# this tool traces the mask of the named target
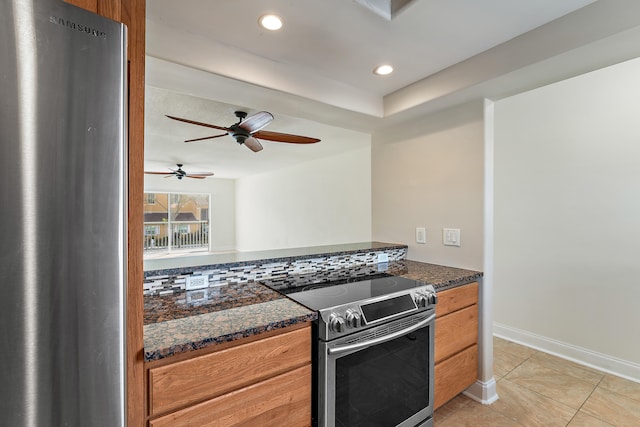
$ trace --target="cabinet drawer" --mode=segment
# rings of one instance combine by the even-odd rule
[[[434,409],[436,409],[463,391],[475,382],[478,376],[478,345],[473,346],[435,365],[434,392]]]
[[[473,283],[437,293],[438,299],[436,306],[436,316],[440,317],[463,308],[478,303],[478,282],[473,282]]]
[[[302,329],[245,344],[202,356],[149,370],[149,411],[151,415],[160,414],[227,393],[309,363],[311,359],[311,337],[310,326]]]
[[[306,427],[311,425],[311,366],[307,365],[294,370],[222,396],[164,416],[149,422],[150,427],[211,426],[221,427],[225,426],[298,427]]]
[[[436,363],[472,345],[477,343],[478,335],[478,305],[473,305],[436,319],[435,330],[435,363]]]

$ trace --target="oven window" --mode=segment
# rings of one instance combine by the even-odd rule
[[[336,425],[341,427],[374,426],[395,426],[430,405],[429,399],[430,369],[429,327],[425,327],[413,333],[336,359],[336,398],[335,407]]]

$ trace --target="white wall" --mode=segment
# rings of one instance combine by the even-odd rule
[[[495,102],[495,120],[494,293],[496,332],[640,380],[640,336],[637,331],[640,317],[640,58]]]
[[[212,251],[234,250],[236,245],[235,236],[236,221],[235,214],[235,180],[212,178],[207,178],[202,180],[190,179],[179,180],[174,178],[166,178],[156,175],[145,175],[144,188],[146,192],[163,192],[206,193],[211,195],[210,228],[211,247]]]
[[[483,270],[483,107],[481,103],[474,103],[451,109],[390,129],[374,133],[372,155],[372,184],[373,240],[403,243],[409,246],[407,259],[477,270]],[[442,246],[442,228],[461,228],[461,247]],[[427,244],[415,243],[415,227],[425,227],[427,231]]]
[[[341,155],[319,159],[270,173],[260,174],[238,179],[236,183],[237,249],[241,251],[250,251],[371,241],[371,148],[365,148],[348,151]]]

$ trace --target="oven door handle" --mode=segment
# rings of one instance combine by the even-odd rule
[[[420,329],[435,319],[436,315],[434,314],[427,318],[409,327],[391,334],[369,340],[364,342],[331,348],[328,349],[328,354],[333,355],[356,350],[373,345],[379,344],[384,342],[389,341]]]

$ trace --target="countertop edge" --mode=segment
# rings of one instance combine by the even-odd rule
[[[285,328],[303,323],[307,323],[316,320],[317,316],[316,312],[309,312],[308,314],[291,318],[284,319],[280,321],[267,323],[268,324],[246,329],[232,333],[226,334],[186,343],[152,351],[144,351],[144,363],[169,358],[176,355],[215,346],[222,343],[240,340],[272,331]]]

